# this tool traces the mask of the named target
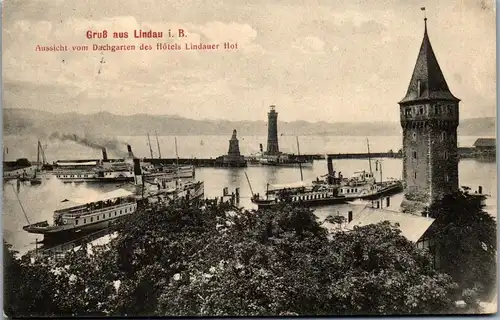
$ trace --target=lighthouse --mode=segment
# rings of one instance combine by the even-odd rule
[[[278,129],[277,122],[278,114],[275,110],[275,106],[271,104],[270,109],[268,113],[268,133],[267,150],[266,154],[271,155],[278,155],[279,153],[278,136]]]

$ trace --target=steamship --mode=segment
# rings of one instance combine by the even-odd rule
[[[143,178],[139,160],[134,158],[134,165],[135,193],[125,189],[118,189],[101,195],[93,199],[66,199],[62,201],[54,212],[53,217],[53,223],[49,225],[48,221],[44,221],[24,226],[22,229],[30,233],[43,234],[44,238],[43,242],[56,242],[62,240],[67,240],[69,237],[94,231],[109,228],[113,222],[117,220],[133,214],[137,211],[139,203],[145,200],[153,197],[166,202],[170,199],[181,198],[192,200],[198,199],[204,197],[204,183],[199,181],[177,181],[168,183],[158,184],[156,188],[145,188],[145,184]]]
[[[289,184],[277,185],[267,184],[267,188],[265,198],[261,198],[259,194],[253,195],[251,201],[260,208],[266,208],[278,206],[283,203],[293,203],[302,204],[310,206],[341,204],[359,199],[370,200],[378,199],[384,196],[392,195],[401,192],[403,189],[402,181],[393,179],[377,182],[372,172],[363,171],[355,172],[350,178],[344,178],[340,171],[337,178],[336,172],[333,169],[332,160],[328,157],[328,174],[324,176],[321,180],[318,178],[310,183],[301,182]]]
[[[267,188],[265,198],[261,198],[260,194],[254,194],[251,199],[252,203],[256,204],[259,209],[276,207],[285,203],[298,204],[302,204],[311,206],[316,205],[329,205],[346,203],[347,199],[343,196],[339,195],[338,187],[333,185],[327,185],[298,182],[299,183],[281,184],[267,184]]]
[[[310,167],[314,164],[312,159],[306,159],[290,154],[281,153],[278,155],[269,155],[265,154],[257,155],[252,161],[261,165],[274,166],[290,166],[294,167],[299,166],[306,167]]]
[[[195,167],[190,165],[186,165],[184,166],[180,165],[164,166],[144,165],[143,168],[145,172],[145,179],[149,182],[165,182],[174,180],[178,179],[191,178],[195,178]]]
[[[260,152],[250,155],[246,159],[250,164],[259,165],[273,166],[290,167],[295,167],[299,166],[304,167],[313,167],[313,159],[305,158],[299,154],[298,155],[279,152],[275,154],[271,154],[264,152],[262,144],[260,144]]]
[[[65,183],[103,183],[134,182],[134,175],[131,161],[135,158],[130,145],[127,145],[128,153],[127,159],[108,159],[106,149],[102,147],[102,159],[96,160],[61,160],[55,161],[51,166],[47,164],[35,171],[34,177],[30,180],[31,184],[41,184],[43,180],[48,180],[54,177]],[[194,178],[195,174],[194,166],[185,166],[155,167],[143,162],[144,177],[147,182],[164,182],[182,178]]]
[[[45,165],[40,169],[35,171],[34,177],[31,180],[31,184],[40,184],[43,180],[48,180],[54,177],[65,183],[100,182],[119,182],[134,181],[134,176],[131,164],[124,159],[108,159],[106,149],[102,147],[102,159],[98,160],[72,160],[74,161],[60,160],[56,161],[51,165]],[[131,153],[131,148],[129,145],[129,156]]]

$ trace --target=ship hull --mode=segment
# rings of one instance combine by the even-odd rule
[[[109,211],[107,212],[110,218],[92,223],[78,225],[76,224],[52,225],[48,225],[47,221],[37,223],[23,227],[23,229],[29,233],[40,234],[44,236],[43,243],[57,243],[63,241],[67,241],[70,239],[111,227],[116,222],[122,219],[124,219],[136,213],[136,207],[124,207],[115,208],[113,212]],[[204,182],[197,182],[185,187],[183,190],[173,191],[179,197],[183,197],[191,200],[202,199],[204,196]],[[165,190],[161,190],[155,195],[148,195],[148,197],[161,196]],[[127,209],[133,208],[132,213],[125,210],[122,216],[122,209]],[[118,209],[120,215],[116,216]],[[114,212],[116,217],[111,216]],[[106,213],[104,212],[103,219]]]
[[[359,199],[364,200],[377,200],[383,197],[393,195],[399,193],[403,191],[403,187],[401,183],[397,183],[397,184],[390,185],[373,193],[364,195],[354,196],[351,197],[347,196],[346,197],[347,200],[351,201]]]
[[[261,162],[256,164],[266,166],[289,167],[299,167],[308,168],[313,166],[313,164],[312,162],[302,163],[279,163],[265,162]]]
[[[49,174],[42,177],[31,178],[30,183],[33,185],[39,185],[44,181],[49,180],[53,177],[55,177],[60,181],[64,183],[100,183],[98,184],[107,183],[113,183],[134,182],[134,176],[103,177],[90,177],[86,178],[84,177],[64,178],[58,177],[54,175]],[[155,181],[155,179],[159,181],[171,181],[177,179],[194,178],[194,174],[191,170],[190,172],[170,173],[162,172],[151,174],[144,174],[144,180],[151,183]]]
[[[257,199],[252,199],[252,203],[256,204],[259,209],[274,208],[279,207],[286,203],[292,205],[309,206],[311,207],[316,206],[320,206],[342,204],[348,203],[351,201],[362,199],[363,200],[377,200],[383,197],[393,195],[402,192],[403,188],[401,183],[395,183],[397,184],[390,185],[373,193],[364,195],[360,195],[346,196],[325,198],[289,201],[287,202],[283,201],[279,202],[275,200]]]
[[[113,224],[129,215],[126,216],[118,217],[114,219],[110,219],[103,221],[98,222],[77,227],[72,226],[65,228],[49,227],[45,229],[35,228],[30,228],[30,225],[23,228],[26,232],[37,234],[42,234],[44,238],[42,242],[45,243],[57,243],[66,241],[97,231],[109,228]]]
[[[293,206],[307,206],[311,207],[318,206],[334,205],[339,204],[344,204],[348,201],[343,197],[336,197],[332,198],[314,199],[308,200],[283,202],[276,202],[276,200],[258,200],[252,199],[252,203],[256,204],[258,207],[258,209],[265,209],[276,208],[284,205],[285,204],[289,204]]]

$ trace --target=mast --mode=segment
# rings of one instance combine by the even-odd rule
[[[250,190],[252,194],[253,197],[254,195],[253,190],[249,179],[247,174],[246,171],[244,171],[246,178],[250,188]]]
[[[40,147],[40,142],[38,139],[37,146],[37,169],[40,169],[40,151],[41,145]]]
[[[157,133],[155,130],[155,132],[157,145],[159,157],[160,160],[161,158],[161,153],[160,146]]]
[[[17,189],[17,193],[16,190],[14,187],[14,185],[11,185],[14,190],[14,192],[21,208],[25,217],[25,218],[29,225],[31,225],[30,221],[29,220],[25,210],[19,197],[18,194],[19,191]],[[18,180],[19,182],[19,179]]]
[[[152,149],[151,144],[149,133],[147,133],[148,143],[150,151],[151,159],[155,158],[153,157],[153,153]]]
[[[380,173],[380,177],[381,181],[380,181],[382,185],[383,180],[382,169],[382,161],[379,161]]]
[[[179,164],[179,159],[177,145],[177,141],[176,137],[174,137],[175,141],[175,147],[176,155],[177,167]]]
[[[176,160],[176,177],[178,181],[179,179],[179,158],[178,154],[177,141],[176,137],[174,137],[175,144]]]
[[[300,150],[298,136],[296,136],[297,148],[299,158],[297,159],[299,162],[299,166],[301,178],[301,181],[303,181],[303,175],[302,166],[300,160]]]
[[[370,174],[372,174],[371,158],[370,153],[370,147],[368,137],[367,139],[368,155],[369,166]]]

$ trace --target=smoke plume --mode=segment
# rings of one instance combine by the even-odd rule
[[[126,157],[128,153],[127,154],[126,142],[122,142],[115,138],[112,139],[100,137],[93,137],[87,134],[83,136],[73,133],[66,133],[54,132],[49,135],[49,139],[54,140],[58,140],[64,142],[71,141],[86,147],[98,150],[105,148],[109,151],[121,157]]]

